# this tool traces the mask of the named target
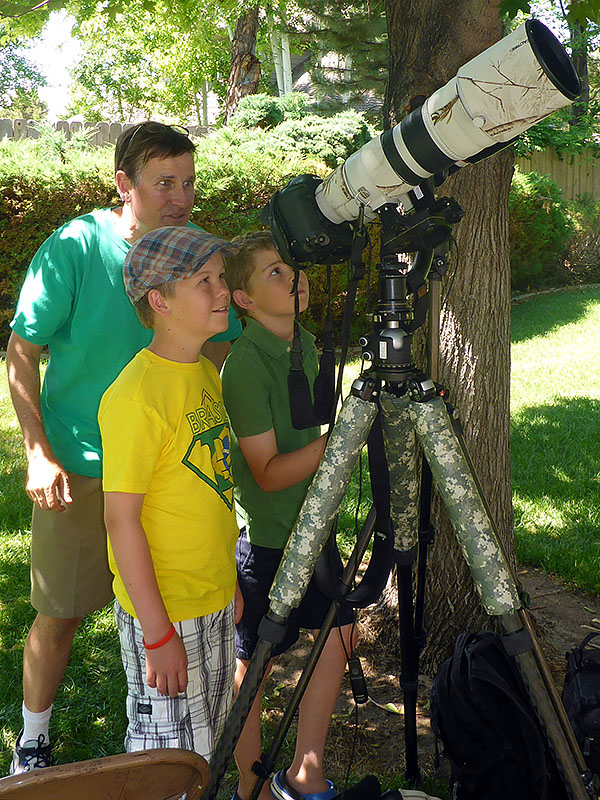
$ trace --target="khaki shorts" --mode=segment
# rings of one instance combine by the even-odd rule
[[[103,607],[113,598],[112,583],[113,577],[108,566],[106,531],[103,516],[103,497],[100,479],[68,473],[73,501],[65,511],[59,513],[40,509],[34,505],[32,521],[31,565],[31,603],[37,611],[49,617],[65,619],[81,617]]]

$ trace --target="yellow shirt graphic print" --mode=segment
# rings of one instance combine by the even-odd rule
[[[208,484],[223,500],[229,509],[233,509],[233,486],[230,449],[230,437],[222,403],[218,402],[205,390],[202,395],[201,407],[186,415],[192,434],[191,442],[182,463]],[[210,455],[209,463],[213,466],[211,475],[202,466],[207,463],[206,452],[203,448],[208,448]]]

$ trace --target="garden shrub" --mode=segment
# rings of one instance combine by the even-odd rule
[[[17,297],[27,268],[37,249],[50,234],[67,220],[96,208],[116,203],[117,199],[111,162],[111,153],[101,150],[84,149],[78,141],[72,146],[59,136],[52,139],[28,139],[17,142],[0,140],[0,273],[0,347],[5,347],[10,332],[8,324],[12,318]]]
[[[600,282],[600,202],[596,202],[591,196],[585,195],[568,203],[568,213],[573,225],[574,230],[568,242],[564,259],[562,264],[564,279],[571,283],[589,283]]]
[[[574,231],[574,224],[567,211],[567,206],[557,185],[550,177],[535,172],[523,173],[516,167],[512,182],[509,197],[509,231],[512,284],[514,288],[521,289],[546,284],[555,272],[558,260],[565,251],[568,241]]]
[[[310,114],[299,120],[287,120],[267,134],[267,140],[272,147],[288,151],[295,151],[306,157],[315,156],[323,160],[327,166],[333,169],[345,161],[349,156],[372,138],[374,132],[360,113],[353,111],[344,111],[332,117],[325,118]]]
[[[284,113],[278,98],[264,94],[249,95],[241,99],[236,110],[231,119],[231,124],[234,126],[248,128],[258,127],[264,129],[271,128],[283,122],[284,117]]]
[[[284,115],[284,120],[291,119],[299,119],[309,114],[308,107],[312,105],[312,100],[309,95],[303,92],[290,92],[278,98],[279,103]]]
[[[307,108],[311,103],[311,98],[304,93],[292,92],[279,97],[262,94],[249,95],[241,99],[231,121],[233,127],[270,129],[289,119],[300,119],[308,113]]]

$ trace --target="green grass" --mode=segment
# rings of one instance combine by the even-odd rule
[[[584,589],[600,593],[600,339],[600,289],[589,289],[539,296],[514,307],[512,317],[512,342],[511,423],[512,471],[517,557],[523,563],[537,565]]]

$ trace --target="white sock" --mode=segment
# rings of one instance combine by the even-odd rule
[[[47,709],[41,712],[33,712],[29,710],[23,701],[22,708],[22,712],[24,724],[24,731],[21,740],[21,746],[37,744],[40,734],[44,737],[43,743],[47,745],[50,741],[49,736],[49,725],[52,709],[52,705]]]

